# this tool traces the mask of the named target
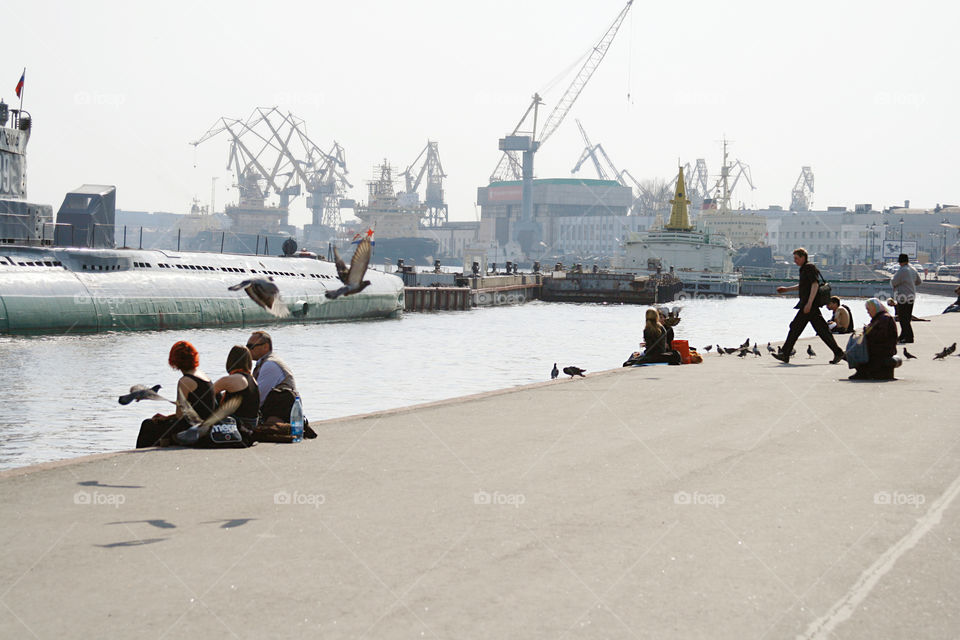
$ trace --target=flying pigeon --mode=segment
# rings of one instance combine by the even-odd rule
[[[815,357],[816,355],[811,345],[808,345],[807,348],[806,352],[809,358]]]
[[[246,280],[227,288],[232,291],[243,289],[254,302],[271,314],[279,318],[286,317],[289,313],[288,309],[282,305],[278,288],[274,283],[271,275],[266,278],[255,278]]]
[[[563,367],[563,373],[570,376],[571,378],[575,376],[586,377],[583,375],[586,371],[574,366]]]
[[[950,347],[946,347],[939,353],[934,356],[933,360],[939,359],[943,359],[947,356],[953,353],[956,349],[956,343],[953,343]]]
[[[748,338],[744,343],[740,345],[741,350],[742,349],[751,347],[750,346],[750,339]]]
[[[327,299],[333,299],[358,293],[371,284],[369,280],[363,280],[366,271],[372,254],[370,237],[366,236],[360,242],[355,250],[348,270],[334,247],[334,252],[338,277],[344,285],[336,290],[325,294]]]
[[[159,395],[157,392],[161,387],[161,385],[156,385],[151,388],[139,384],[131,387],[129,393],[119,397],[119,404],[123,405],[127,405],[134,401],[138,402],[142,400],[148,400],[163,401],[175,403]]]
[[[916,359],[917,357],[912,354],[908,352],[906,348],[903,349],[904,356],[908,359]]]
[[[554,364],[551,373],[551,379],[555,379],[559,376],[559,371],[555,362]]]

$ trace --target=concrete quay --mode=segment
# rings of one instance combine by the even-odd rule
[[[248,450],[147,450],[98,456],[0,473],[0,638],[241,638],[864,638],[956,638],[960,633],[960,446],[956,410],[960,357],[933,362],[931,355],[960,338],[960,313],[914,324],[917,340],[895,382],[848,382],[846,365],[829,366],[827,349],[816,339],[801,341],[794,363],[708,354],[703,365],[618,369],[422,406],[318,423],[319,439],[295,445],[260,445]],[[813,360],[804,355],[806,341],[819,353]]]

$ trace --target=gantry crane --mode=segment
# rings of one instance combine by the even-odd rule
[[[813,201],[814,187],[814,176],[811,167],[804,165],[791,193],[791,201],[790,210],[800,212],[809,211]]]
[[[543,102],[539,94],[535,93],[529,106],[511,134],[499,140],[499,149],[504,153],[490,177],[490,183],[505,180],[522,180],[521,220],[514,226],[514,238],[520,245],[524,253],[528,253],[540,240],[540,230],[532,215],[532,189],[534,157],[539,148],[558,128],[604,57],[634,0],[629,0],[598,43],[594,45],[573,81],[548,117],[541,130],[537,132],[538,109]],[[520,131],[532,112],[532,125],[528,131]],[[516,156],[522,152],[522,160]]]
[[[424,225],[432,227],[439,227],[448,221],[448,206],[444,201],[442,181],[446,176],[441,165],[438,149],[438,143],[434,141],[429,141],[417,157],[401,175],[405,178],[406,194],[416,193],[424,177],[427,176],[426,193],[423,203],[425,207]],[[422,165],[415,171],[420,158],[424,158]]]
[[[286,211],[292,198],[301,195],[301,187],[308,193],[307,206],[312,212],[313,224],[337,228],[340,224],[339,199],[352,186],[346,178],[347,171],[343,148],[336,141],[329,152],[323,152],[307,135],[305,122],[290,113],[285,114],[274,108],[256,108],[246,121],[222,117],[197,140],[191,143],[195,147],[225,131],[230,137],[230,149],[226,168],[233,170],[236,176],[240,207],[264,207],[265,201],[271,190],[280,198],[280,209],[284,211],[282,223],[286,224]]]

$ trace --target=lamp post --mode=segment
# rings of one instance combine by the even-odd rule
[[[869,262],[871,265],[874,261],[874,234],[876,226],[875,223],[871,223],[868,228],[869,228],[870,238],[870,247]]]
[[[940,261],[942,264],[946,264],[946,227],[941,227],[942,243],[942,249],[940,257]],[[948,218],[944,217],[943,222],[945,224],[949,224]]]
[[[899,221],[900,229],[900,252],[902,255],[903,251],[903,231],[904,219],[901,217]]]

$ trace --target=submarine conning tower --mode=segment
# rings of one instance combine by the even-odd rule
[[[27,202],[26,152],[32,129],[32,119],[29,113],[21,109],[12,109],[0,99],[0,244],[24,244],[33,245],[50,244],[54,233],[52,206]]]

